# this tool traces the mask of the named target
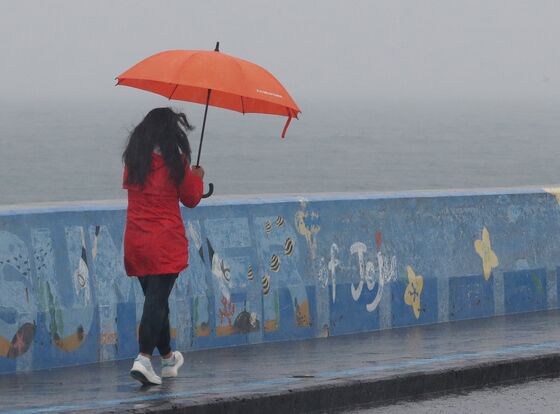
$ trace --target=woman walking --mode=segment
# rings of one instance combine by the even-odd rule
[[[203,193],[204,170],[200,167],[191,169],[190,164],[191,151],[186,133],[192,129],[184,113],[178,113],[168,108],[158,108],[150,111],[131,133],[123,157],[124,165],[123,188],[128,190],[128,202],[126,226],[124,240],[124,262],[127,275],[137,277],[141,285],[145,298],[139,333],[139,352],[130,372],[131,376],[145,385],[162,384],[162,377],[175,377],[184,361],[182,353],[171,350],[168,300],[178,274],[188,266],[188,244],[178,201],[193,209],[200,201]],[[153,352],[156,347],[162,358],[161,378],[155,372],[151,362]]]

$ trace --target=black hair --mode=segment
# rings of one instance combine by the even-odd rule
[[[187,131],[194,129],[188,122],[185,113],[177,112],[170,108],[157,108],[150,111],[144,118],[133,130],[128,138],[128,142],[122,156],[123,161],[128,169],[127,184],[133,184],[144,185],[146,179],[150,170],[153,150],[158,146],[171,178],[177,186],[183,181],[185,173],[185,163],[190,166],[191,151],[187,135]]]

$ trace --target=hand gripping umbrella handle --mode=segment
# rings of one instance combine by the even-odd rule
[[[203,197],[201,198],[206,198],[210,197],[213,193],[214,191],[214,187],[213,183],[209,183],[209,191],[201,196]]]

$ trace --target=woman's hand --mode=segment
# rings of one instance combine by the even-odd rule
[[[196,167],[196,166],[191,168],[193,169],[191,170],[193,175],[201,178],[202,180],[204,177],[205,173],[204,169],[200,166]]]

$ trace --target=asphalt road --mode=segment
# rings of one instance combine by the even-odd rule
[[[420,414],[435,414],[442,413],[465,414],[485,414],[489,413],[525,414],[533,413],[537,414],[560,413],[560,378],[548,378],[512,385],[508,385],[463,392],[459,394],[452,394],[414,401],[403,401],[393,405],[378,407],[346,410],[344,414],[405,414],[409,413]]]

